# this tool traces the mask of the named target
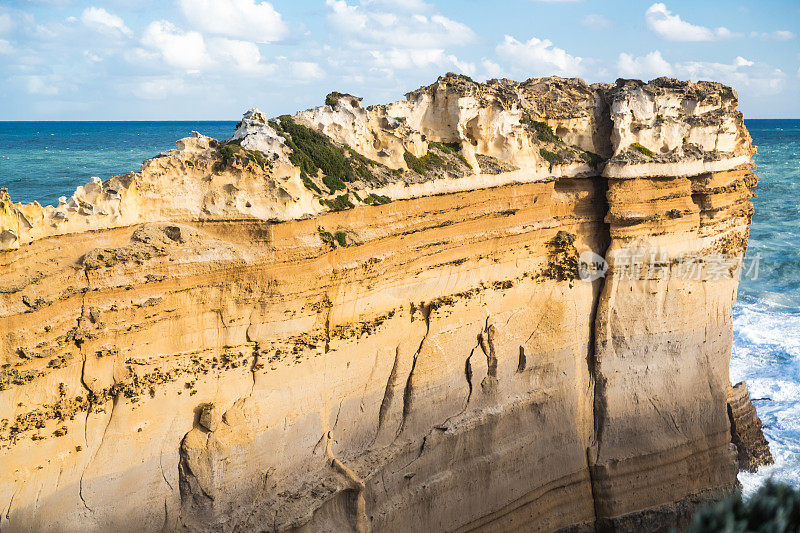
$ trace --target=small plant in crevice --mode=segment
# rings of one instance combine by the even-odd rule
[[[526,125],[533,129],[538,139],[543,142],[554,143],[563,143],[562,139],[556,135],[551,126],[544,122],[534,120],[528,117],[526,117],[520,120],[521,123]]]
[[[370,193],[365,199],[364,197],[363,203],[370,205],[381,205],[386,204],[391,202],[391,198],[387,196],[374,194],[375,193]]]
[[[549,170],[552,171],[553,165],[562,163],[564,161],[562,156],[559,155],[544,148],[541,148],[539,153],[542,158],[549,163]]]
[[[653,151],[637,142],[630,144],[630,147],[642,154],[651,157],[655,155]]]
[[[429,146],[437,149],[446,154],[451,155],[459,159],[466,166],[472,168],[465,157],[461,152],[461,143],[457,142],[437,142],[433,141],[429,142]]]
[[[337,244],[341,247],[345,247],[348,245],[347,240],[347,235],[345,232],[339,231],[334,234],[334,238]]]
[[[335,248],[338,247],[346,247],[352,243],[348,241],[348,232],[340,231],[333,233],[327,231],[323,228],[319,226],[318,232],[323,243],[328,244]]]
[[[598,154],[588,151],[584,150],[579,153],[579,155],[582,159],[593,168],[597,168],[604,160],[604,158]]]

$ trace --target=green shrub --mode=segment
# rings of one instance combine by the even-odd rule
[[[335,232],[334,238],[340,247],[346,247],[347,245],[347,236],[345,232]]]
[[[344,95],[336,91],[334,91],[326,95],[325,102],[326,105],[333,107],[337,104],[340,97]]]
[[[429,147],[433,147],[437,149],[446,154],[452,155],[459,159],[463,163],[468,167],[472,168],[467,161],[463,154],[460,153],[461,149],[461,143],[457,142],[429,142]]]
[[[345,189],[345,182],[351,182],[360,177],[365,178],[367,174],[371,176],[366,165],[366,159],[357,161],[352,157],[346,157],[345,150],[334,145],[330,139],[312,129],[295,123],[293,119],[286,114],[280,117],[280,123],[270,122],[280,135],[286,139],[286,143],[292,151],[289,157],[291,163],[301,169],[301,176],[306,175],[316,176],[320,169],[324,174],[323,182],[331,192]],[[358,166],[358,173],[353,167]],[[308,182],[304,179],[304,185]]]
[[[323,194],[319,187],[315,184],[307,174],[301,172],[301,179],[303,183],[306,188],[315,192],[318,194]]]
[[[434,147],[445,153],[452,154],[456,153],[461,151],[461,143],[457,142],[435,142],[431,141],[433,142],[429,142],[429,146]]]
[[[752,497],[744,501],[740,492],[717,504],[700,509],[695,515],[687,533],[737,533],[741,532],[790,533],[800,532],[800,489],[794,489],[787,485],[768,480]]]
[[[340,211],[355,208],[354,204],[349,200],[349,194],[345,193],[334,198],[333,200],[321,199],[320,202],[334,211]]]
[[[586,162],[591,166],[596,168],[596,167],[605,160],[601,156],[595,153],[588,151],[581,151],[580,156]]]
[[[404,154],[404,159],[409,169],[421,175],[427,174],[431,169],[438,168],[444,168],[447,166],[447,162],[440,156],[430,151],[423,156],[419,158],[407,151]]]
[[[325,243],[329,243],[329,244],[334,242],[334,238],[332,234],[321,227],[318,227],[318,232],[322,241]]]
[[[386,204],[391,202],[391,199],[387,196],[382,195],[378,195],[371,193],[362,201],[366,204],[371,205],[381,205]]]
[[[540,154],[543,159],[549,163],[551,172],[554,164],[559,164],[563,162],[563,158],[559,155],[544,148],[540,148]]]
[[[259,165],[264,171],[269,167],[267,160],[262,152],[255,150],[251,150],[240,147],[241,140],[237,140],[218,144],[218,149],[222,158],[223,165],[230,166],[235,160],[237,155],[240,155],[247,159],[252,161]]]
[[[629,146],[642,154],[650,157],[654,156],[654,152],[646,147],[637,142],[632,144]]]
[[[544,122],[534,120],[528,117],[521,119],[521,123],[525,124],[532,128],[536,134],[537,138],[542,142],[559,143],[563,142],[554,132],[548,124]]]

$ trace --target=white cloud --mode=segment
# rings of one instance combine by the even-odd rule
[[[9,41],[2,39],[0,39],[0,54],[4,55],[13,53],[14,52],[14,48]]]
[[[15,26],[14,22],[11,17],[10,13],[0,13],[0,35],[10,32]]]
[[[84,10],[81,17],[81,21],[88,27],[96,31],[110,35],[116,35],[121,34],[127,36],[132,36],[132,31],[126,25],[122,18],[109,12],[102,8],[90,7]]]
[[[168,21],[162,20],[152,22],[145,30],[141,40],[144,46],[153,50],[170,66],[188,71],[200,71],[211,63],[203,37],[200,33],[193,31],[184,32]]]
[[[653,3],[646,12],[645,17],[648,28],[666,40],[688,42],[712,41],[737,36],[725,27],[713,29],[706,27],[692,24],[680,18],[680,16],[671,12],[664,3]]]
[[[177,0],[188,21],[196,28],[204,32],[259,43],[269,43],[281,40],[288,35],[288,28],[281,16],[270,3],[261,1],[257,3],[253,0]]]
[[[134,95],[142,99],[155,100],[161,100],[166,98],[171,94],[183,92],[185,88],[183,80],[179,78],[167,77],[161,78],[153,78],[142,81],[138,83],[133,87],[132,91]]]
[[[483,59],[481,62],[481,67],[483,71],[485,79],[497,78],[501,78],[504,74],[504,69],[500,65],[495,62],[488,59]]]
[[[295,62],[291,64],[291,69],[293,77],[298,81],[306,82],[323,78],[325,74],[321,67],[316,62]]]
[[[581,19],[580,24],[585,27],[595,29],[605,29],[609,28],[613,25],[613,21],[607,17],[603,15],[599,14],[589,14]]]
[[[394,70],[422,69],[432,67],[436,67],[440,69],[453,68],[469,75],[475,74],[476,69],[474,64],[459,60],[455,55],[446,53],[445,49],[401,49],[396,48],[387,50],[373,50],[369,52],[373,63],[376,67]]]
[[[104,59],[102,57],[87,50],[86,49],[83,53],[84,58],[86,58],[89,62],[96,63],[100,62]]]
[[[629,54],[620,54],[617,64],[618,71],[621,75],[646,79],[665,75],[678,77],[683,79],[717,81],[727,84],[738,90],[746,91],[752,96],[765,96],[775,94],[781,91],[785,84],[786,74],[779,69],[738,56],[730,63],[694,61],[671,63],[664,59],[660,51],[655,51],[643,56],[635,57]]]
[[[26,88],[30,94],[48,96],[56,95],[59,91],[57,87],[52,84],[47,82],[44,77],[34,75],[27,78]]]
[[[772,32],[767,33],[763,32],[751,32],[750,36],[754,38],[759,38],[766,41],[788,41],[794,39],[797,35],[788,30],[777,30]]]
[[[671,64],[664,59],[660,51],[654,51],[644,56],[636,57],[626,53],[621,53],[618,58],[617,67],[619,73],[625,77],[638,78],[646,79],[672,75],[673,70]]]
[[[525,71],[525,74],[530,76],[555,74],[559,75],[574,76],[580,74],[583,70],[582,66],[583,58],[570,55],[563,49],[553,46],[552,42],[546,39],[542,40],[535,37],[526,42],[521,42],[506,34],[503,42],[496,47],[497,55],[517,67]]]
[[[209,41],[214,58],[223,63],[232,65],[235,69],[246,73],[263,75],[272,71],[274,67],[261,63],[260,51],[257,45],[251,42],[220,38],[216,38]]]
[[[386,10],[374,9],[373,5],[379,8],[385,3],[366,3],[358,6],[349,4],[344,0],[326,0],[326,4],[330,9],[328,20],[335,30],[349,38],[354,44],[362,46],[379,45],[383,48],[424,49],[444,48],[448,46],[468,44],[475,40],[475,33],[466,25],[438,14],[429,16],[419,12],[409,14],[392,12],[387,2]],[[428,10],[430,6],[421,2],[401,2],[402,12],[411,7]]]

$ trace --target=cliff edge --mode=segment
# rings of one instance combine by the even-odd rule
[[[733,306],[752,213],[753,147],[729,86],[666,79],[589,85],[578,79],[491,80],[484,84],[451,73],[391,104],[366,107],[350,94],[331,93],[322,107],[272,119],[248,110],[228,141],[193,134],[126,175],[94,180],[54,206],[15,203],[0,190],[0,477],[0,529],[5,530],[266,531],[662,529],[684,522],[697,503],[728,494],[736,484],[737,462],[728,407]],[[758,430],[738,388],[732,413]]]

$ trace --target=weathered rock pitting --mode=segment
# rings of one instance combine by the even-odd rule
[[[249,110],[228,142],[193,134],[131,173],[86,185],[56,206],[19,205],[0,192],[0,457],[4,466],[0,488],[0,528],[4,530],[303,530],[556,530],[562,528],[658,529],[681,523],[697,503],[725,495],[736,485],[736,469],[727,404],[733,305],[752,212],[753,152],[733,91],[724,85],[664,79],[589,85],[578,79],[493,80],[480,85],[462,76],[448,75],[393,104],[363,108],[359,97],[333,92],[322,107],[272,119]],[[605,277],[583,280],[580,270],[587,257],[606,263]]]

